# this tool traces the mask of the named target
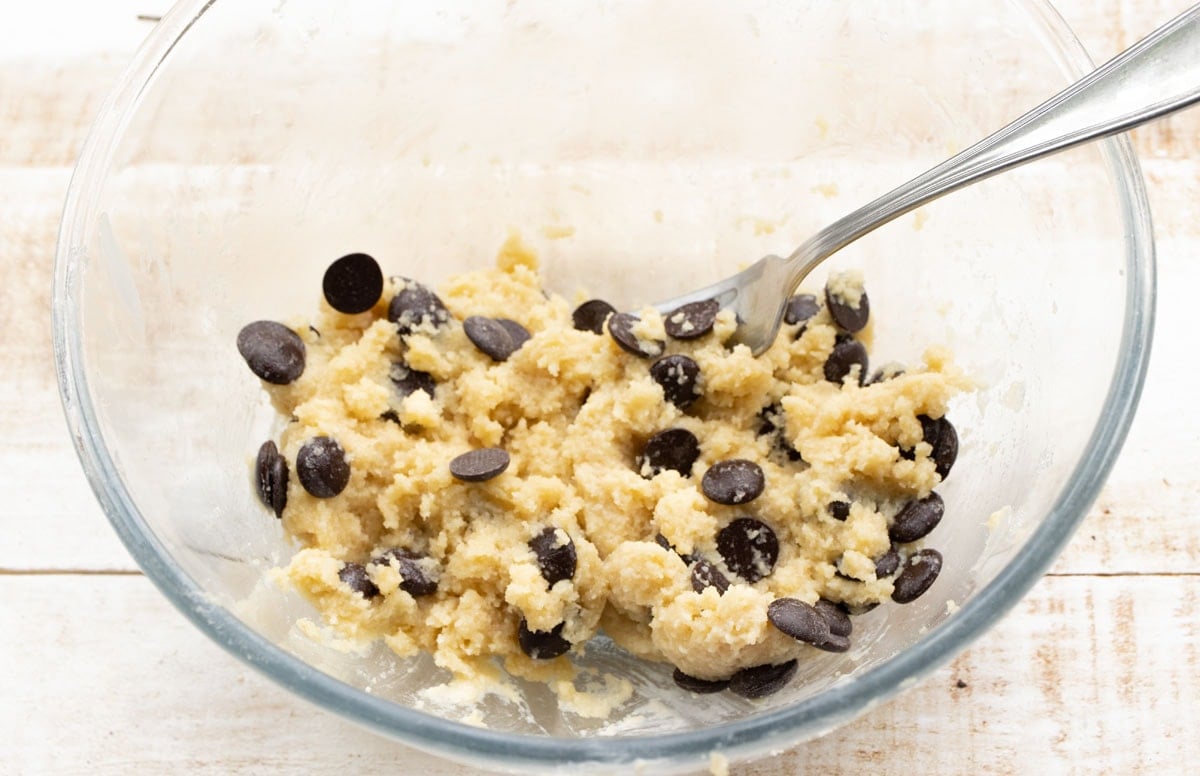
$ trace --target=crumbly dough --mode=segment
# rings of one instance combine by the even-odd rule
[[[352,467],[349,485],[336,498],[315,499],[291,476],[282,527],[302,546],[281,575],[312,601],[335,630],[347,638],[381,639],[402,657],[425,651],[459,680],[494,676],[497,657],[513,675],[556,683],[573,675],[569,659],[531,660],[517,644],[521,616],[534,631],[557,627],[578,652],[600,629],[635,656],[669,663],[695,678],[724,679],[742,668],[816,654],[767,622],[767,604],[783,595],[814,604],[820,597],[858,607],[889,599],[892,579],[875,579],[874,560],[889,549],[888,522],[906,501],[927,495],[939,481],[917,415],[941,417],[951,396],[968,385],[943,351],[933,349],[895,378],[862,387],[853,378],[838,386],[823,379],[823,366],[839,333],[824,308],[803,327],[784,326],[772,348],[756,359],[745,346],[725,347],[735,322],[723,311],[710,335],[684,342],[664,336],[662,317],[646,309],[637,334],[667,341],[667,353],[686,353],[701,367],[703,398],[683,412],[668,401],[648,372],[652,361],[624,352],[611,337],[572,328],[572,303],[543,293],[533,254],[512,237],[501,250],[495,268],[452,277],[438,292],[455,321],[400,337],[386,316],[393,280],[373,311],[347,316],[324,305],[315,321],[292,322],[307,347],[307,367],[294,384],[266,387],[287,424],[278,447],[290,463],[306,439],[325,434],[340,442]],[[753,585],[737,579],[716,550],[716,533],[731,520],[750,514],[774,528],[782,547],[773,572]],[[399,572],[393,566],[367,566],[382,595],[369,601],[338,579],[344,561],[361,562],[398,545],[428,554],[436,563],[437,593],[416,599],[401,589]],[[759,461],[767,482],[761,497],[743,506],[721,506],[705,498],[699,482],[711,464],[731,457]],[[634,460],[651,434],[674,427],[689,429],[701,444],[691,477],[668,471],[647,479]],[[468,341],[460,322],[471,314],[516,319],[533,337],[505,362],[495,362]],[[527,542],[550,525],[568,533],[578,553],[574,577],[548,586]],[[468,483],[450,476],[449,461],[470,449],[501,446],[512,455],[507,471],[488,482]],[[722,596],[714,586],[696,593],[681,554],[698,555],[715,564],[734,583]],[[436,399],[419,390],[400,400],[388,374],[398,360],[437,379]],[[786,438],[804,462],[789,461],[772,434],[760,435],[762,409],[774,403],[783,408]],[[826,505],[839,499],[852,505],[844,523],[831,518]],[[913,461],[898,455],[898,446],[916,450]],[[869,345],[871,327],[857,336]],[[676,551],[655,542],[660,533]]]

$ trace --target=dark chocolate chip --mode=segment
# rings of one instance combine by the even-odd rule
[[[848,519],[851,505],[847,502],[843,501],[835,501],[828,504],[827,508],[830,515],[833,519],[844,522]]]
[[[449,467],[452,475],[457,479],[468,482],[480,482],[492,479],[505,471],[510,463],[510,456],[504,449],[496,447],[473,450],[458,456],[451,461]]]
[[[326,300],[333,309],[346,314],[356,314],[370,310],[382,296],[384,281],[383,273],[375,259],[365,253],[354,253],[342,257],[333,262],[325,271],[323,279],[323,292]]]
[[[667,334],[675,339],[686,340],[698,338],[707,334],[712,330],[717,315],[721,308],[720,304],[715,298],[686,304],[667,314],[664,319],[664,327]]]
[[[343,450],[337,441],[327,436],[321,436],[308,440],[300,449],[296,458],[296,469],[301,484],[308,493],[319,498],[331,498],[342,492],[350,481],[351,469]]]
[[[935,464],[936,471],[941,479],[945,479],[956,460],[958,452],[958,436],[955,428],[947,418],[943,417],[935,420],[925,415],[919,415],[918,419],[922,427],[924,441],[931,445],[932,451],[931,456]]]
[[[877,370],[869,380],[867,384],[875,384],[887,381],[903,375],[905,372],[903,366],[893,363],[889,363]]]
[[[479,316],[470,316],[463,321],[463,329],[470,341],[482,352],[493,360],[498,362],[506,360],[517,348],[507,327],[498,320]]]
[[[340,580],[345,584],[368,600],[380,596],[380,590],[370,578],[364,566],[358,563],[348,562],[343,565],[338,574]]]
[[[562,580],[569,580],[574,576],[577,564],[577,553],[572,539],[562,531],[565,542],[560,543],[560,529],[548,527],[529,541],[528,545],[535,554],[540,572],[550,587]]]
[[[717,548],[728,569],[752,584],[771,573],[778,558],[779,543],[774,531],[762,521],[747,516],[733,521],[720,530],[717,537]]]
[[[392,363],[389,376],[402,399],[418,390],[424,391],[431,398],[435,398],[436,380],[428,373],[413,369],[401,362]]]
[[[282,324],[271,321],[255,321],[242,328],[237,337],[237,348],[252,372],[264,382],[285,386],[300,377],[305,367],[306,350],[303,342],[295,332]]]
[[[799,294],[789,298],[786,304],[784,312],[784,323],[789,325],[804,324],[819,312],[820,306],[816,296],[809,294]],[[805,330],[802,326],[798,335]]]
[[[780,631],[796,640],[811,644],[821,644],[828,640],[831,634],[830,627],[824,616],[812,606],[797,599],[784,597],[776,599],[769,604],[767,611],[768,620]]]
[[[844,606],[821,597],[813,607],[826,619],[830,632],[835,636],[846,637],[850,636],[853,630],[853,625],[849,617],[848,612]]]
[[[829,639],[820,644],[812,645],[817,649],[828,652],[840,653],[848,651],[851,645],[849,637],[845,636],[831,635]]]
[[[693,559],[691,555],[680,553],[676,547],[662,534],[658,532],[654,539],[655,543],[664,549],[674,553],[680,557],[681,561],[689,565]]]
[[[698,440],[692,432],[681,428],[674,428],[659,432],[648,440],[637,460],[637,468],[644,476],[653,477],[666,470],[675,471],[685,477],[690,476],[694,464],[700,453]]]
[[[496,318],[497,322],[505,328],[512,340],[513,344],[513,351],[519,350],[531,337],[530,333],[526,328],[516,321],[505,318]]]
[[[754,462],[744,459],[728,459],[713,464],[705,473],[702,479],[701,488],[705,496],[716,503],[727,505],[738,505],[750,502],[761,494],[765,485],[765,479],[761,468]]]
[[[609,316],[616,313],[615,307],[602,300],[594,299],[585,302],[575,309],[572,315],[573,326],[576,330],[587,331],[600,335],[604,333],[604,324]]]
[[[862,289],[857,305],[852,306],[848,299],[832,290],[828,283],[825,290],[826,303],[831,316],[837,325],[845,331],[853,333],[862,330],[867,324],[869,317],[869,300],[866,292]]]
[[[942,567],[943,559],[938,551],[931,549],[922,549],[909,557],[902,570],[895,580],[892,598],[896,603],[905,604],[912,602],[925,593],[935,581]]]
[[[661,340],[646,340],[638,338],[632,330],[640,321],[635,315],[628,313],[616,313],[608,318],[608,331],[616,343],[625,351],[642,358],[656,358],[662,354],[665,348],[665,342]]]
[[[665,400],[684,410],[702,396],[698,386],[700,373],[699,365],[688,356],[676,354],[657,359],[650,369],[650,374],[663,390]]]
[[[437,591],[437,580],[431,577],[419,562],[428,557],[404,548],[393,548],[373,558],[371,562],[378,565],[390,565],[398,571],[401,577],[400,588],[414,597],[427,596]]]
[[[944,501],[935,491],[925,498],[908,502],[895,517],[889,529],[889,538],[896,543],[906,543],[915,541],[926,536],[936,527],[943,517],[945,509]]]
[[[518,638],[519,644],[523,652],[533,659],[542,660],[552,659],[562,655],[569,651],[571,644],[561,635],[564,627],[564,623],[559,623],[550,631],[536,631],[530,630],[526,620],[522,618],[519,625]]]
[[[760,424],[757,434],[761,436],[773,435],[775,446],[780,449],[789,460],[795,462],[803,462],[802,456],[791,444],[786,436],[786,423],[781,405],[776,402],[762,409],[758,416]]]
[[[700,694],[709,694],[719,692],[729,687],[729,680],[704,680],[689,675],[676,668],[673,673],[673,678],[676,684],[683,689]]]
[[[888,551],[875,560],[875,574],[878,579],[882,579],[890,576],[896,572],[899,567],[901,558],[899,552],[895,547],[891,547]]]
[[[442,326],[450,320],[450,315],[442,301],[433,291],[418,282],[405,278],[400,278],[396,281],[401,287],[389,304],[388,319],[397,325],[400,335],[408,335],[421,326],[430,325],[436,328]]]
[[[273,510],[277,518],[281,518],[287,502],[287,489],[289,478],[289,470],[286,460],[279,452],[276,445],[272,440],[263,443],[258,452],[256,462],[256,474],[257,492],[262,503]]]
[[[727,578],[710,562],[701,559],[694,562],[691,571],[691,582],[693,590],[697,593],[701,593],[709,587],[715,587],[718,593],[723,595],[728,589],[730,584]]]
[[[782,664],[764,665],[739,670],[730,680],[728,690],[740,696],[751,699],[763,697],[774,693],[786,686],[794,676],[798,668],[798,661],[794,659]]]
[[[398,425],[403,425],[403,424],[398,414],[393,409],[389,409],[380,414],[380,419],[383,420],[389,421]]]
[[[865,380],[868,366],[868,356],[865,346],[860,342],[852,338],[839,338],[824,365],[824,376],[827,381],[840,384],[850,375],[853,367],[858,366],[858,379],[860,384]]]

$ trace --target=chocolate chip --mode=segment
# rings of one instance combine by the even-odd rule
[[[518,638],[519,644],[523,652],[530,657],[537,660],[549,660],[565,654],[572,645],[561,635],[564,627],[564,623],[559,623],[550,631],[536,631],[530,630],[526,620],[522,618],[519,625]]]
[[[832,634],[828,640],[820,644],[812,645],[817,649],[828,652],[840,653],[848,651],[851,645],[849,637]]]
[[[945,509],[944,500],[934,491],[926,498],[911,501],[904,505],[895,517],[889,529],[889,536],[892,541],[898,543],[906,543],[915,541],[927,535],[936,527],[943,517]]]
[[[457,479],[468,482],[480,482],[492,479],[505,471],[510,463],[510,456],[504,449],[496,447],[490,447],[473,450],[458,456],[449,463],[450,473]]]
[[[675,339],[686,340],[698,338],[708,333],[712,330],[717,315],[721,308],[720,304],[716,299],[711,299],[685,304],[668,314],[664,319],[664,327],[667,334]]]
[[[768,664],[740,670],[730,679],[729,690],[737,695],[751,699],[763,697],[774,693],[786,686],[794,676],[798,668],[798,661],[794,659],[782,664]]]
[[[659,432],[648,440],[637,460],[637,468],[644,476],[653,477],[667,470],[675,471],[685,477],[690,476],[694,464],[700,453],[698,440],[692,432],[681,428],[674,428]]]
[[[896,572],[899,567],[901,558],[899,552],[895,547],[891,547],[888,551],[875,560],[875,572],[877,579],[882,579],[890,576]]]
[[[676,668],[673,673],[673,678],[676,684],[683,689],[700,694],[709,694],[719,692],[729,687],[729,680],[704,680],[689,675]]]
[[[642,358],[656,358],[662,354],[665,348],[665,342],[661,340],[646,340],[638,338],[634,333],[633,329],[641,320],[629,313],[617,313],[608,318],[608,331],[616,343],[625,351]]]
[[[717,548],[728,569],[752,584],[770,574],[777,560],[779,551],[779,543],[774,531],[762,521],[747,516],[733,521],[720,530],[717,537]]]
[[[786,436],[786,424],[783,410],[780,404],[774,403],[762,409],[758,416],[760,423],[758,431],[759,436],[773,435],[775,447],[779,448],[790,462],[803,462],[802,455],[791,445]]]
[[[577,555],[573,541],[565,532],[553,527],[548,527],[529,541],[528,545],[535,554],[540,572],[550,587],[560,581],[572,579],[576,571]],[[565,541],[560,543],[560,531]]]
[[[658,532],[654,539],[655,543],[664,549],[674,553],[679,556],[682,561],[686,564],[690,564],[693,559],[691,555],[680,553],[676,547],[662,534]]]
[[[715,587],[718,593],[723,595],[728,589],[730,584],[727,578],[710,562],[701,559],[694,562],[691,571],[691,582],[693,590],[697,593],[701,593],[709,587]]]
[[[363,565],[356,563],[348,562],[343,565],[338,574],[340,580],[345,584],[368,600],[376,598],[380,595],[379,589],[371,579]]]
[[[403,424],[398,414],[393,409],[388,409],[379,416],[381,420],[385,420],[402,426]]]
[[[497,322],[505,328],[512,340],[513,344],[513,351],[519,350],[531,337],[530,333],[526,328],[516,321],[505,318],[496,318]]]
[[[890,380],[905,374],[905,368],[901,365],[893,362],[884,365],[874,373],[867,384],[876,384]]]
[[[842,501],[835,501],[828,504],[827,509],[831,517],[836,520],[843,522],[847,520],[849,515],[851,506],[848,502]]]
[[[707,470],[702,479],[701,488],[705,496],[716,503],[727,505],[738,505],[750,502],[761,494],[765,485],[765,479],[761,468],[754,462],[744,459],[728,459],[716,463]]]
[[[865,380],[868,364],[868,356],[865,346],[860,342],[851,338],[840,338],[836,343],[824,365],[824,376],[827,381],[840,384],[850,375],[853,367],[858,366],[858,380],[860,384]]]
[[[853,628],[847,609],[840,604],[821,597],[813,607],[826,619],[830,632],[833,636],[847,637],[851,635]]]
[[[767,616],[772,625],[785,634],[797,640],[810,644],[820,644],[828,641],[831,634],[830,628],[824,616],[812,606],[797,599],[784,597],[772,601],[767,608]]]
[[[493,360],[499,362],[506,360],[518,347],[514,342],[508,328],[498,320],[479,316],[470,316],[463,321],[463,329],[470,341],[482,352],[487,355]]]
[[[286,385],[300,377],[305,367],[306,351],[304,343],[296,333],[282,324],[271,321],[255,321],[242,328],[237,337],[237,348],[252,372],[263,381],[277,385]]]
[[[852,333],[860,331],[866,326],[869,316],[869,301],[866,291],[859,288],[860,294],[857,304],[852,304],[848,298],[835,290],[837,284],[827,283],[825,290],[826,303],[831,316],[837,325],[846,331]]]
[[[372,563],[378,565],[389,565],[397,570],[401,577],[400,588],[414,597],[427,596],[437,591],[437,580],[430,576],[420,562],[428,557],[404,548],[394,548],[383,553],[372,559]]]
[[[651,376],[663,390],[665,399],[680,409],[685,409],[699,399],[701,395],[698,385],[700,373],[699,365],[689,356],[676,354],[663,357],[654,362],[649,371]]]
[[[804,324],[819,312],[820,306],[816,296],[809,294],[799,294],[789,298],[786,304],[784,312],[784,323],[789,325]],[[802,326],[797,335],[802,334],[805,328]]]
[[[390,368],[389,377],[402,399],[418,390],[423,391],[431,398],[435,398],[436,380],[428,373],[413,369],[401,362],[394,362]]]
[[[919,415],[918,419],[922,427],[924,440],[932,447],[931,457],[935,464],[935,469],[941,480],[945,479],[956,460],[958,452],[958,436],[955,428],[947,418],[943,417],[935,420],[925,415]]]
[[[917,599],[927,591],[939,575],[943,562],[941,554],[934,549],[923,549],[909,557],[907,562],[894,582],[892,600],[901,604],[907,604]]]
[[[256,474],[257,492],[262,503],[273,510],[277,518],[281,518],[287,502],[287,489],[289,478],[289,470],[286,460],[279,452],[273,440],[262,443],[256,458]]]
[[[354,253],[342,257],[333,262],[325,271],[323,279],[323,292],[326,300],[333,309],[346,314],[356,314],[370,310],[382,296],[384,280],[382,271],[375,259],[365,253]]]
[[[418,282],[405,278],[395,280],[401,287],[389,304],[388,320],[396,324],[400,335],[408,335],[421,326],[431,325],[436,328],[450,321],[450,315],[442,301],[433,291]]]
[[[301,484],[307,492],[318,498],[331,498],[342,492],[349,482],[351,469],[343,450],[337,441],[327,436],[321,436],[308,440],[300,449],[296,458],[296,469]]]
[[[602,300],[594,299],[585,302],[575,309],[572,315],[573,326],[576,330],[588,331],[602,336],[604,329],[604,323],[609,316],[616,313],[615,307]]]

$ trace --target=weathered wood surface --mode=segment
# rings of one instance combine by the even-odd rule
[[[0,26],[0,340],[0,460],[6,497],[0,512],[0,695],[0,773],[318,773],[403,764],[408,772],[455,775],[475,772],[390,743],[299,701],[237,663],[197,633],[140,575],[97,507],[76,462],[59,409],[49,345],[49,287],[55,232],[72,162],[105,93],[151,24],[136,17],[165,11],[162,0],[52,1],[22,5],[20,21]],[[1081,773],[1177,772],[1200,753],[1200,578],[1200,437],[1191,404],[1197,377],[1192,317],[1200,270],[1200,111],[1136,132],[1154,212],[1160,263],[1159,315],[1154,357],[1138,419],[1106,488],[1066,553],[1023,603],[961,657],[916,688],[838,731],[767,761],[733,767],[733,773],[760,776],[807,773]],[[1182,0],[1062,0],[1060,9],[1098,61],[1106,58],[1190,4]]]

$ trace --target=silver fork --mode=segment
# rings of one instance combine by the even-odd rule
[[[788,297],[813,269],[832,254],[886,223],[948,193],[1014,167],[1093,140],[1116,134],[1188,107],[1200,101],[1200,4],[1191,8],[1088,75],[978,143],[831,224],[808,239],[786,259],[771,254],[739,273],[708,287],[654,305],[664,315],[689,302],[713,299],[737,314],[738,323],[733,342],[746,344],[758,356],[775,340]]]

